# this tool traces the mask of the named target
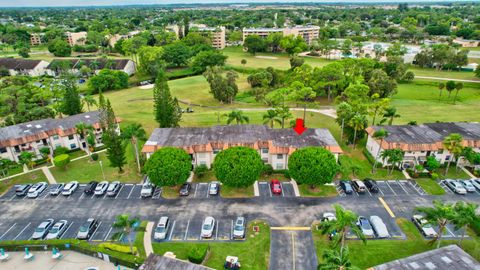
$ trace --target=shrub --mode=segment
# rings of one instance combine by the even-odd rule
[[[144,169],[146,173],[149,177],[152,183],[158,186],[172,186],[185,183],[190,175],[191,165],[191,158],[185,150],[172,147],[164,147],[157,151],[149,158],[145,164]]]
[[[54,156],[62,155],[65,154],[69,153],[69,149],[65,147],[58,147],[54,149]]]
[[[122,245],[111,243],[102,243],[98,245],[100,246],[99,247],[114,251],[115,251],[128,254],[132,254],[129,246],[127,245]],[[137,253],[137,249],[134,245],[133,250],[133,254],[135,254]]]
[[[188,256],[188,260],[193,263],[200,264],[202,263],[207,253],[208,249],[208,247],[204,246],[193,246],[189,251]]]
[[[435,180],[439,179],[439,177],[438,173],[433,173],[430,175],[431,179]]]
[[[274,171],[272,166],[269,164],[264,164],[263,172],[263,174],[268,175],[274,174],[273,173]]]
[[[99,159],[99,155],[97,153],[93,153],[92,155],[91,153],[91,157],[93,161],[97,161]]]
[[[206,174],[208,172],[208,168],[207,166],[202,164],[202,165],[197,166],[194,170],[194,174],[199,178],[203,178]]]
[[[67,154],[63,154],[54,157],[54,162],[55,166],[63,168],[70,162],[70,156]]]
[[[324,184],[332,182],[333,178],[339,170],[339,166],[337,165],[335,157],[331,152],[324,148],[318,147],[308,147],[304,148],[298,149],[289,157],[289,162],[288,167],[290,174],[299,184],[318,185]]]
[[[217,154],[214,161],[214,170],[216,178],[225,185],[233,187],[246,187],[252,185],[260,176],[263,170],[263,163],[259,153],[253,149],[246,147],[231,147]]]

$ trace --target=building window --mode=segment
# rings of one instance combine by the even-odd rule
[[[36,141],[37,145],[38,144],[42,142],[39,140]]]
[[[436,152],[439,154],[443,154],[443,151],[445,150],[441,149]]]
[[[69,135],[68,138],[69,140],[73,140],[74,138],[74,136],[73,135]]]
[[[53,138],[54,140],[58,140],[59,138],[59,136],[58,135],[54,135]]]
[[[261,150],[262,154],[268,154],[269,150],[268,148],[262,148]]]
[[[205,158],[205,153],[201,152],[203,153],[197,153],[197,157],[200,159],[201,158]]]
[[[268,163],[268,158],[262,158],[263,163]]]
[[[285,169],[284,168],[284,164],[282,163],[277,163],[276,165],[276,169],[279,170]]]
[[[204,161],[200,161],[200,165],[206,165],[206,162]]]
[[[425,151],[421,151],[421,153],[425,153]]]
[[[0,149],[0,153],[6,153],[7,152],[7,148],[5,147],[1,147]]]
[[[213,154],[217,154],[221,151],[218,149],[214,149],[213,152]]]
[[[277,154],[277,159],[283,159],[283,154]]]
[[[20,152],[20,147],[17,145],[15,146],[14,147],[15,152]]]
[[[76,144],[70,144],[70,148],[73,149],[77,148]]]
[[[449,161],[450,159],[450,155],[448,155],[445,157],[445,161]]]

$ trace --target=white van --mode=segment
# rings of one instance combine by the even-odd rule
[[[168,217],[164,216],[162,216],[159,220],[154,232],[154,239],[157,240],[163,240],[166,238],[168,230],[170,226],[170,221]]]
[[[154,187],[150,182],[149,178],[147,177],[145,180],[143,185],[142,186],[141,193],[141,197],[144,198],[150,197],[153,196],[154,188]]]
[[[354,180],[353,183],[353,188],[354,188],[356,192],[361,193],[367,192],[366,191],[367,189],[364,183],[363,182],[363,181],[358,180]]]
[[[377,216],[370,216],[370,222],[373,229],[378,239],[379,238],[389,238],[390,236],[389,234],[386,226],[381,218]]]

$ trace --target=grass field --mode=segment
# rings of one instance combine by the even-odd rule
[[[302,197],[332,197],[337,195],[337,192],[335,186],[328,186],[324,185],[320,186],[316,186],[312,189],[310,185],[306,185],[304,184],[302,185],[298,185],[299,191]]]
[[[475,77],[475,76],[474,72],[470,71],[452,71],[438,70],[431,68],[425,68],[415,67],[413,66],[408,69],[412,71],[413,71],[416,76],[434,77],[445,78],[459,79],[472,80],[478,80],[480,83],[480,79]]]
[[[269,227],[265,222],[255,221],[248,225],[247,240],[240,242],[231,242],[227,243],[217,242],[212,242],[208,243],[208,241],[201,243],[196,242],[184,243],[179,242],[159,243],[153,243],[154,253],[161,255],[169,251],[174,253],[178,259],[186,260],[191,249],[195,247],[206,248],[210,247],[210,253],[207,260],[204,264],[209,267],[216,269],[223,269],[223,265],[227,256],[238,256],[242,269],[257,270],[261,270],[268,269],[268,265],[270,249],[270,231]],[[259,226],[259,232],[257,233],[253,231],[253,226]]]
[[[429,178],[418,178],[414,180],[417,184],[421,186],[424,191],[431,195],[442,195],[446,193],[445,191],[436,181]]]
[[[405,219],[396,219],[403,232],[407,235],[407,240],[371,240],[365,245],[360,241],[355,240],[347,241],[351,261],[353,265],[362,269],[366,269],[370,267],[394,260],[410,256],[419,253],[433,249],[435,247],[430,245],[427,240],[424,240],[413,223]],[[479,261],[480,258],[480,238],[476,235],[471,238],[463,241],[463,249]],[[330,248],[330,242],[327,237],[321,235],[319,231],[313,230],[315,246],[317,250],[317,256],[321,262],[323,251]],[[453,244],[457,244],[459,240],[442,240],[442,246]]]
[[[0,195],[9,190],[12,186],[16,185],[25,184],[29,184],[43,181],[48,182],[46,177],[44,173],[40,170],[36,170],[36,171],[29,172],[29,173],[14,177],[4,181],[0,181]]]

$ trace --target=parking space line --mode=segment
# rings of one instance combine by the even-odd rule
[[[188,232],[190,220],[188,220],[186,229],[184,237],[184,241],[185,239],[186,241]]]
[[[113,228],[112,226],[111,226],[104,239],[104,241],[107,241],[108,237],[110,234]]]
[[[272,227],[269,229],[273,230],[277,230],[294,231],[307,231],[311,230],[311,227],[291,227],[285,226],[287,227]]]
[[[408,192],[404,187],[401,181],[397,181],[398,185],[403,189],[406,194],[410,194]]]
[[[121,192],[124,186],[125,185],[121,185],[121,188],[120,189],[115,197],[116,200],[117,198]]]
[[[15,194],[8,200],[11,201],[16,197],[16,194]]]
[[[219,222],[217,219],[216,223],[216,227],[215,240],[219,239],[218,238],[218,230]]]
[[[170,234],[168,240],[171,240],[174,229],[175,228],[176,220],[174,220],[173,223],[172,227],[170,231]]]
[[[207,198],[209,198],[210,189],[211,185],[211,183],[209,183],[207,189]]]
[[[293,268],[291,269],[295,270],[296,265],[295,264],[295,239],[293,231],[291,234],[292,240],[292,258]]]
[[[133,192],[135,188],[135,187],[134,185],[130,192],[127,198],[128,199],[130,199],[130,197]]]
[[[386,185],[388,186],[395,196],[397,196],[397,194],[396,193],[388,183],[388,181],[385,181]]]
[[[14,223],[1,237],[0,235],[0,240],[3,239],[4,236],[15,226],[16,226],[16,223]]]
[[[90,239],[94,239],[95,234],[99,231],[98,230],[102,223],[102,221],[100,221],[97,226],[93,234],[91,235]]]
[[[378,189],[382,195],[383,197],[384,195],[384,194],[380,187],[378,187]]]
[[[452,237],[456,237],[456,235],[447,227],[449,226],[445,226],[445,227],[447,231]]]
[[[233,239],[233,234],[234,226],[233,228],[234,224],[234,222],[235,221],[231,220],[231,226],[230,235],[230,239]]]
[[[66,235],[68,230],[71,228],[74,223],[75,222],[71,222],[67,228],[60,237],[61,240],[65,234]]]
[[[284,196],[284,189],[282,183],[280,182],[281,192],[283,198]]]
[[[79,199],[80,200],[84,197],[85,193],[86,192],[82,192],[82,194]]]
[[[31,225],[31,222],[27,224],[20,232],[20,234],[19,232],[15,238],[12,239],[15,240]]]
[[[269,192],[270,196],[271,198],[272,196],[272,194],[270,184],[269,186],[267,182]]]
[[[371,197],[372,195],[368,188],[366,188],[366,190]]]
[[[382,197],[379,197],[379,200],[389,214],[392,218],[395,218],[395,216],[393,212],[387,204],[383,199]]]
[[[196,198],[197,191],[198,185],[198,184],[195,185],[194,198]]]

